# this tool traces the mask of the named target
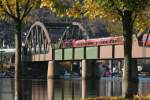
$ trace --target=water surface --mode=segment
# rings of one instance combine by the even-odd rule
[[[53,80],[51,79],[47,80],[43,79],[37,79],[23,80],[23,85],[22,83],[23,89],[23,100],[79,100],[82,98],[88,97],[103,96],[120,96],[122,95],[122,91],[121,89],[122,85],[121,80],[120,78],[102,78],[99,80],[88,80],[86,81],[79,78],[75,79],[57,79]],[[5,79],[0,79],[0,100],[14,100],[14,79],[7,79],[3,78]],[[150,93],[150,78],[140,78],[139,85],[139,94],[143,94],[145,95]]]

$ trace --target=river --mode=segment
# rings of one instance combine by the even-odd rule
[[[119,96],[122,94],[121,89],[122,85],[121,80],[120,78],[102,78],[99,80],[90,80],[84,81],[86,80],[82,80],[79,78],[75,78],[77,79],[54,79],[56,80],[48,79],[49,80],[41,79],[33,79],[23,80],[23,85],[22,83],[23,88],[23,92],[22,90],[23,96],[23,100],[79,100],[82,98],[88,97],[103,96]],[[8,79],[2,78],[4,79],[0,79],[0,100],[14,100],[14,79]],[[139,94],[143,94],[145,95],[150,93],[150,78],[140,78],[139,85]]]

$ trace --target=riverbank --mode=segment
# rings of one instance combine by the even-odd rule
[[[126,100],[126,99],[120,96],[108,96],[110,97],[106,96],[99,96],[101,97],[97,97],[85,99],[86,100]],[[135,95],[133,99],[131,100],[150,100],[150,95]]]
[[[10,69],[3,71],[4,70],[0,70],[0,78],[14,78],[14,69]]]

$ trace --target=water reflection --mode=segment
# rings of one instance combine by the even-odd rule
[[[74,80],[69,79],[63,80],[65,79],[60,79],[54,80],[50,79],[46,80],[38,79],[27,80],[23,80],[23,100],[80,100],[81,98],[84,99],[88,97],[103,96],[118,96],[122,95],[122,89],[121,91],[122,86],[121,79],[117,78],[103,78],[100,80],[90,80],[72,79]],[[14,80],[12,79],[1,79],[0,82],[0,100],[14,100]],[[149,87],[150,89],[150,78],[146,79],[140,79],[139,84],[139,94],[149,94],[150,92]]]
[[[84,100],[86,98],[87,94],[87,80],[82,80],[82,99]]]
[[[31,92],[32,96],[32,99],[30,100],[48,100],[47,92],[48,94],[47,89],[47,81],[45,80],[40,80],[42,79],[37,80],[36,78],[36,80],[32,79],[31,82],[32,80],[32,84],[30,84],[32,87],[32,94]]]
[[[54,100],[54,80],[52,79],[48,79],[47,82],[47,87],[48,95],[48,99],[46,100]]]
[[[23,95],[22,99],[23,97],[23,100],[31,100],[32,96],[32,87],[31,83],[32,85],[32,80],[21,80],[24,81],[22,83],[23,91],[22,89]]]
[[[14,80],[12,79],[0,79],[0,100],[13,100],[14,98]]]
[[[55,87],[54,91],[55,89],[54,95],[55,93],[54,98],[54,100],[70,100],[68,99],[73,100],[77,100],[81,99],[81,84],[80,86],[81,82],[80,84],[81,81],[77,80],[73,80],[67,79],[69,80],[55,80],[54,82],[55,86],[53,87]]]

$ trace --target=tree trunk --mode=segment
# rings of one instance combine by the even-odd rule
[[[136,63],[134,64],[132,61],[132,41],[133,27],[132,16],[132,12],[127,10],[125,12],[124,10],[123,19],[122,17],[123,28],[124,44],[124,75],[122,83],[123,85],[122,90],[123,88],[123,97],[128,98],[133,98],[134,95],[137,94],[138,90],[137,92],[138,88],[137,90],[138,86],[138,79],[137,70],[137,66],[133,66],[136,65]]]
[[[15,100],[22,100],[22,92],[21,88],[22,90],[21,85],[21,22],[22,21],[18,20],[16,22],[16,26],[15,41],[16,50],[15,55]]]

